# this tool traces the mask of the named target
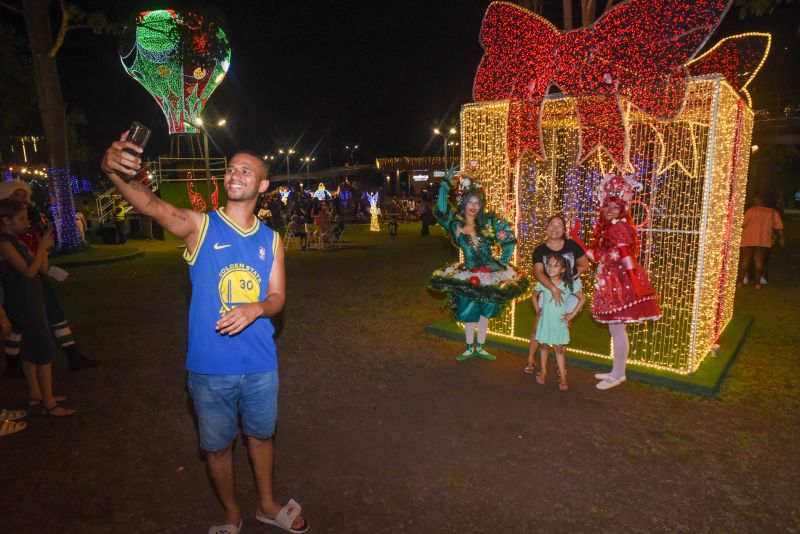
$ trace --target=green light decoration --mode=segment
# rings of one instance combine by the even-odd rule
[[[120,58],[127,73],[144,87],[155,99],[161,108],[167,120],[170,134],[197,132],[196,123],[208,99],[224,78],[230,64],[231,50],[224,31],[210,21],[194,13],[180,14],[172,10],[141,11],[134,24],[125,29],[119,50]]]

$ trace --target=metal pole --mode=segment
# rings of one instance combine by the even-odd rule
[[[290,180],[290,163],[289,161],[290,155],[287,148],[286,164],[287,168],[287,184],[290,188],[291,187]]]
[[[207,192],[210,196],[212,189],[210,170],[209,151],[208,144],[208,135],[206,130],[203,126],[204,142],[204,155],[206,171]]]
[[[447,144],[449,137],[449,136],[445,138],[443,135],[444,145],[444,170],[447,171]]]

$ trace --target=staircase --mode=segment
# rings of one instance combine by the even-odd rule
[[[113,216],[113,204],[117,200],[124,209],[126,214],[134,210],[133,206],[127,202],[121,194],[116,186],[113,186],[96,198],[96,211],[100,225],[105,222],[111,220]],[[148,186],[153,192],[157,191],[159,187],[157,178],[158,174],[158,162],[152,161],[146,163],[137,176],[132,179]]]

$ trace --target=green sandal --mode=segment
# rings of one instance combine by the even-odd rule
[[[491,361],[496,360],[496,356],[493,355],[484,350],[484,345],[479,343],[476,348],[474,354],[479,357],[483,359]]]
[[[466,349],[463,353],[456,357],[456,361],[464,361],[476,355],[475,349],[473,344],[468,344]]]

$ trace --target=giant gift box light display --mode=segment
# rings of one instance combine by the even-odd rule
[[[660,295],[664,316],[660,321],[630,326],[631,362],[686,374],[696,370],[732,317],[736,274],[753,116],[746,87],[762,64],[770,47],[768,34],[747,34],[723,40],[700,57],[695,56],[729,7],[725,0],[630,0],[610,10],[591,27],[562,33],[544,19],[516,5],[502,2],[489,5],[480,36],[485,53],[475,78],[474,103],[463,106],[461,116],[463,167],[471,166],[487,192],[488,207],[516,222],[518,240],[516,263],[523,271],[532,272],[532,250],[544,240],[544,225],[549,215],[563,213],[568,223],[580,220],[585,242],[600,209],[593,192],[605,172],[631,172],[645,188],[635,198],[631,211],[639,227],[642,248],[639,259]],[[531,326],[518,324],[518,306],[531,306],[525,301],[511,306],[490,324],[492,333],[525,341]],[[593,278],[591,270],[583,281],[588,298],[592,296]],[[547,94],[552,85],[561,90],[561,94]]]

